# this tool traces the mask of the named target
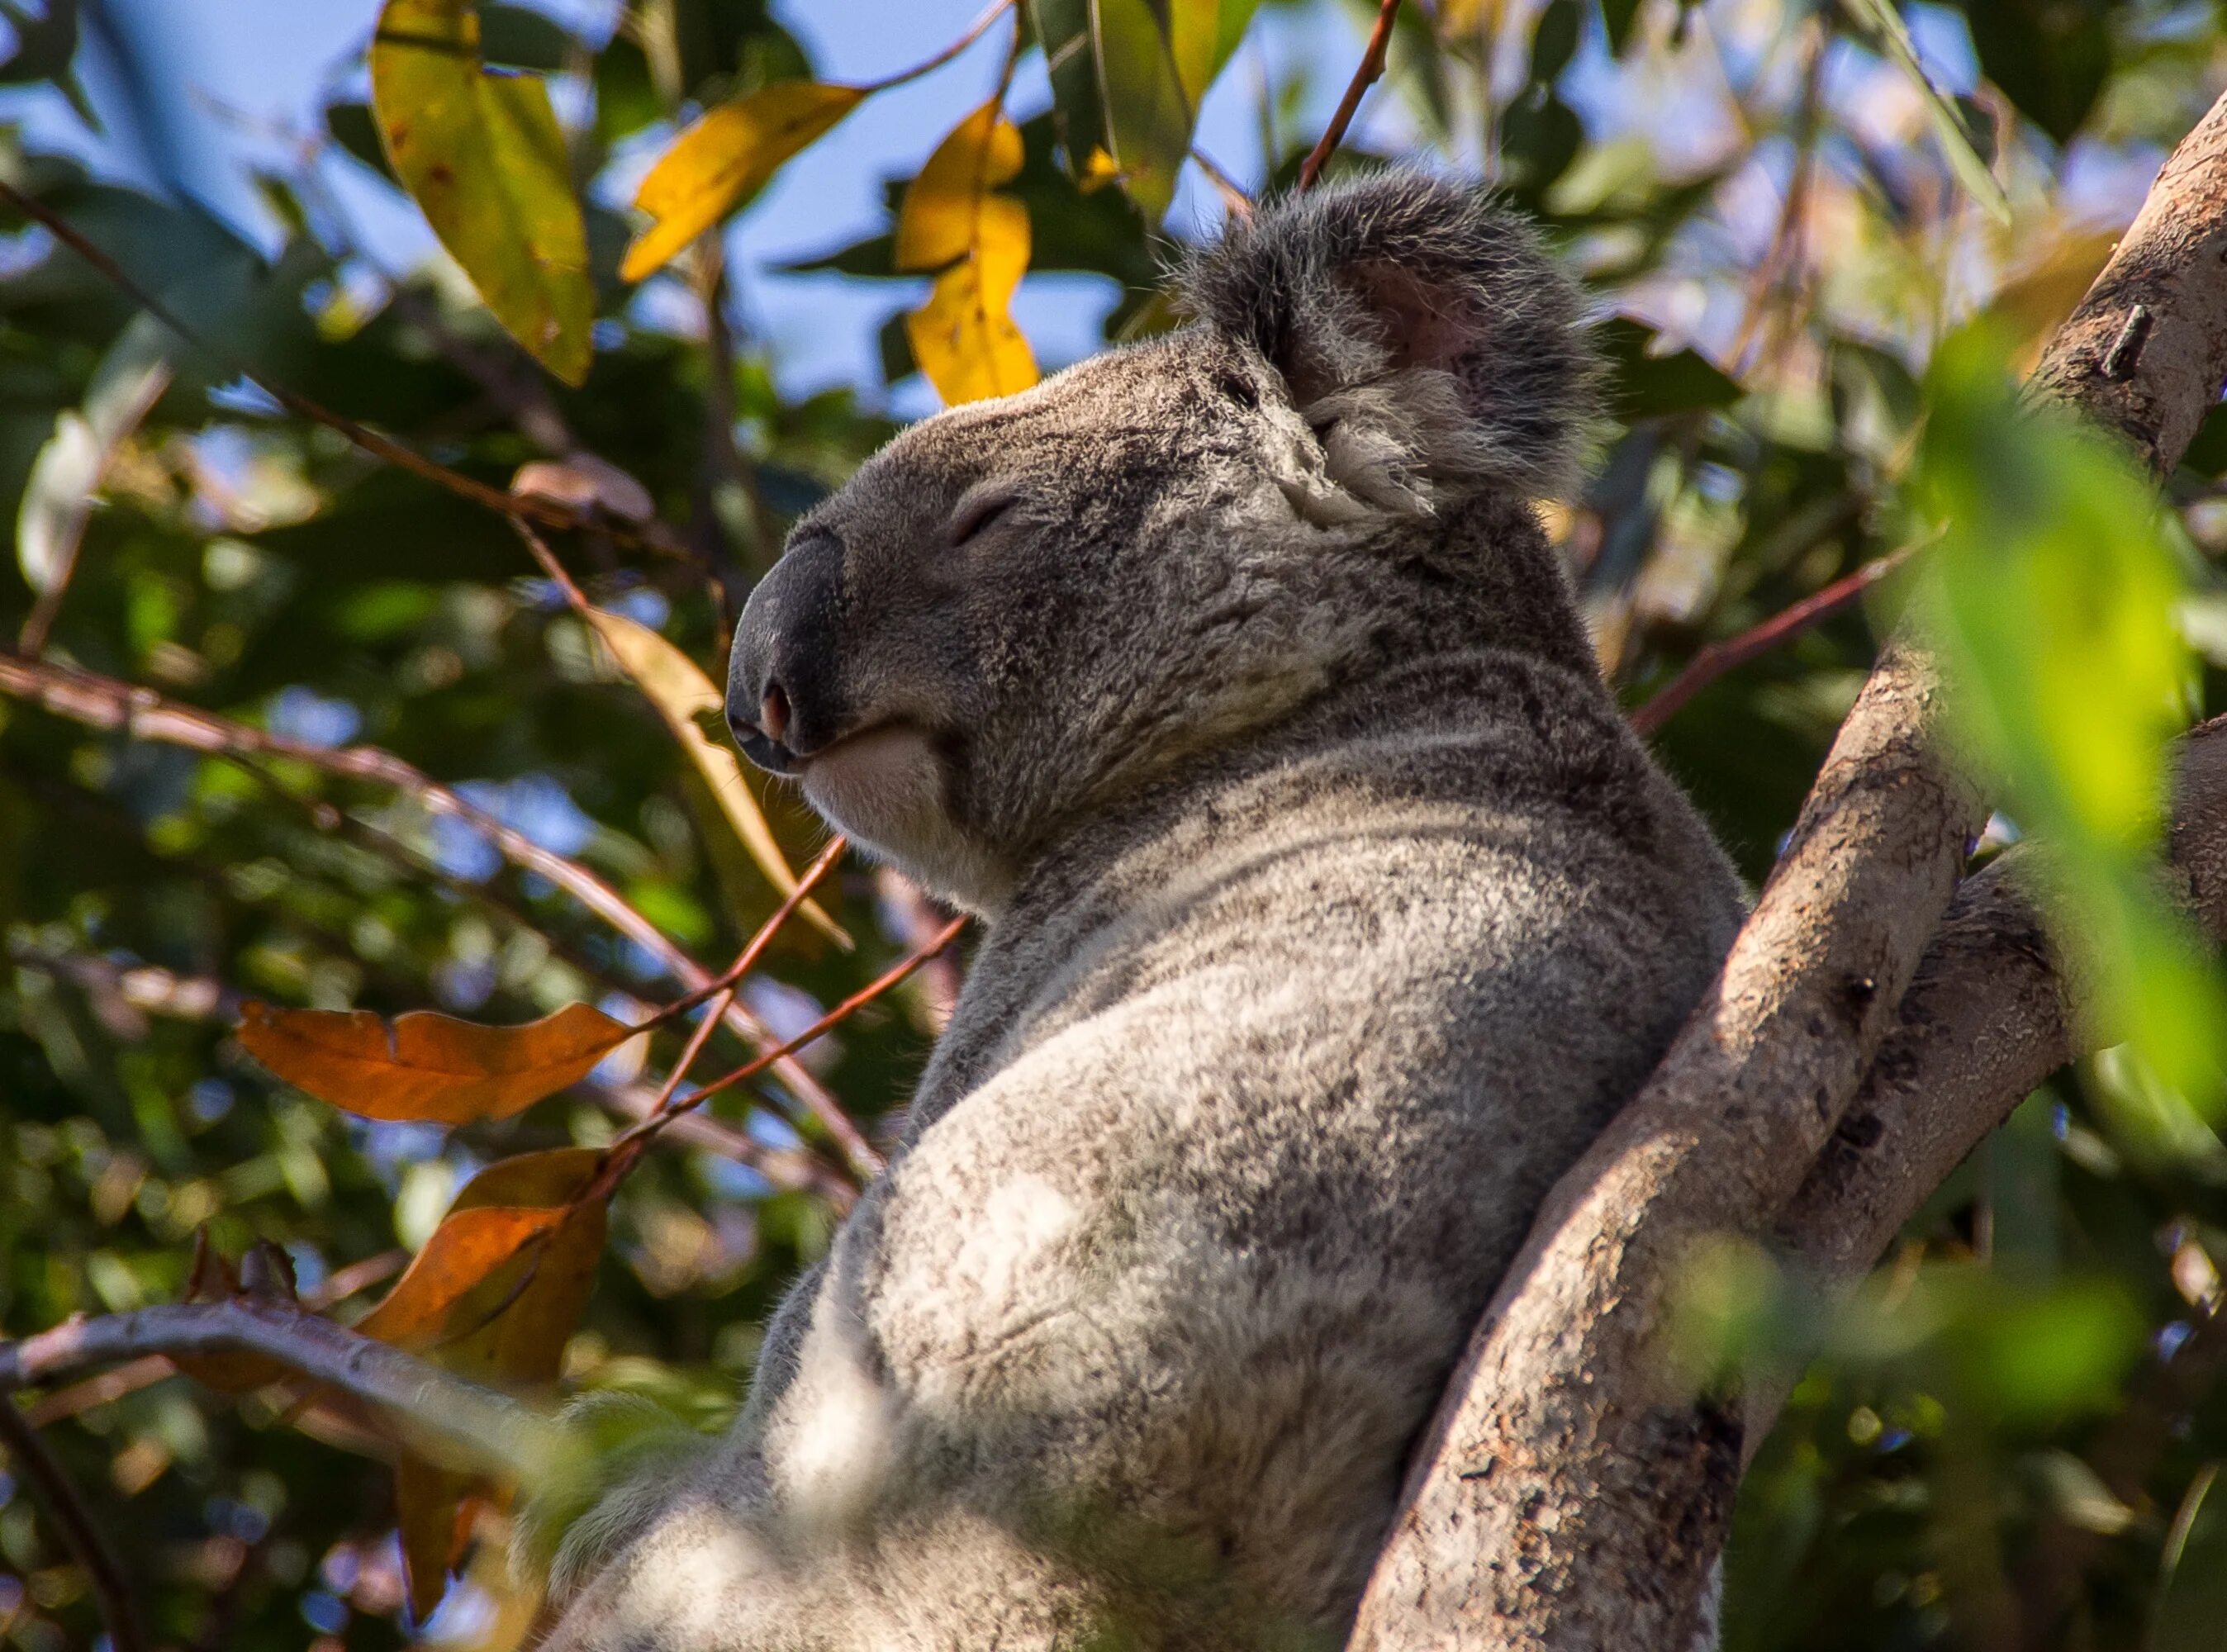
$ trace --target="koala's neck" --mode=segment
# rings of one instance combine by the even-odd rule
[[[1480,642],[1388,653],[1373,669],[1332,686],[1292,718],[1239,744],[1201,755],[1107,808],[1078,820],[1026,871],[989,926],[958,1008],[921,1086],[912,1125],[916,1131],[1114,979],[1150,979],[1182,966],[1184,919],[1202,903],[1243,884],[1273,900],[1292,894],[1269,870],[1294,845],[1411,831],[1481,828],[1487,817],[1543,806],[1567,791],[1573,753],[1629,742],[1618,711],[1594,672],[1580,622],[1555,587],[1552,648],[1541,651]]]

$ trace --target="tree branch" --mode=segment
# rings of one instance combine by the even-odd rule
[[[329,749],[301,743],[167,698],[146,688],[52,661],[32,661],[0,652],[0,694],[24,700],[81,724],[232,759],[271,757],[293,760],[331,775],[395,787],[431,813],[456,818],[487,838],[507,859],[562,889],[618,932],[651,952],[687,992],[700,992],[712,985],[712,975],[590,868],[543,847],[392,752],[367,745]],[[771,1068],[782,1084],[824,1120],[845,1116],[839,1103],[800,1062],[783,1056]],[[782,1041],[743,1003],[734,999],[723,1011],[726,1024],[760,1055],[775,1049]],[[879,1164],[853,1124],[848,1132],[833,1132],[845,1145],[854,1173],[864,1180]]]
[[[259,1354],[376,1410],[410,1448],[443,1467],[493,1472],[509,1481],[546,1472],[555,1461],[560,1438],[556,1426],[508,1396],[454,1375],[425,1361],[288,1304],[233,1296],[221,1302],[173,1302],[127,1313],[73,1318],[16,1343],[0,1343],[0,1395],[44,1383],[66,1381],[101,1368],[156,1353],[175,1358],[212,1354]]]
[[[1389,42],[1401,0],[1381,0],[1379,13],[1371,29],[1361,61],[1322,137],[1303,163],[1296,188],[1301,192],[1311,188],[1343,139],[1367,88],[1383,74]]]
[[[1765,1235],[1829,1140],[1890,1030],[1981,817],[1978,796],[1936,756],[1937,685],[1920,651],[1891,644],[1844,727],[1781,861],[1711,992],[1638,1098],[1555,1191],[1466,1352],[1412,1471],[1402,1508],[1364,1598],[1352,1644],[1357,1648],[1678,1648],[1692,1636],[1707,1577],[1720,1550],[1742,1458],[1742,1419],[1734,1409],[1669,1388],[1656,1343],[1663,1284],[1690,1244],[1712,1232]],[[2167,164],[2134,228],[2045,359],[2039,383],[2126,429],[2160,470],[2175,462],[2227,375],[2227,99]],[[2026,1058],[2062,1060],[2033,1043]],[[2168,332],[2171,351],[2144,348]],[[2167,324],[2161,304],[2186,307]]]
[[[61,1534],[65,1545],[87,1572],[107,1632],[112,1652],[145,1652],[149,1644],[127,1576],[68,1475],[12,1400],[0,1397],[0,1448],[36,1489]]]
[[[511,520],[527,518],[555,528],[596,528],[619,542],[688,560],[689,552],[664,524],[654,519],[636,526],[606,523],[592,513],[529,496],[507,494],[436,462],[414,449],[304,397],[238,361],[227,360],[66,217],[5,180],[0,178],[0,201],[39,224],[188,345],[214,356],[297,417],[333,430],[364,452]]]

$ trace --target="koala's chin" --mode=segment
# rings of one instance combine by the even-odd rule
[[[907,724],[882,725],[844,739],[807,760],[800,777],[802,794],[817,813],[858,845],[933,891],[978,914],[988,914],[1002,905],[1016,879],[1012,868],[964,833],[948,812],[944,770],[929,737]]]

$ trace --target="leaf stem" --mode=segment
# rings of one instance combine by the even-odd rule
[[[856,90],[869,94],[880,92],[926,75],[961,54],[986,32],[1002,15],[1015,9],[1018,0],[994,0],[954,42],[921,63],[877,80],[862,84]]]

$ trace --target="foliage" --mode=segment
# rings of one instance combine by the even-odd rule
[[[954,985],[944,916],[895,879],[830,859],[792,796],[739,764],[716,717],[735,607],[792,520],[890,433],[873,393],[784,394],[764,341],[735,335],[719,251],[784,163],[930,63],[839,85],[756,0],[628,0],[603,38],[494,0],[360,0],[370,104],[335,81],[317,157],[258,181],[285,237],[265,258],[204,213],[9,144],[0,179],[87,238],[194,332],[171,332],[104,271],[17,213],[0,277],[0,477],[17,498],[19,582],[0,596],[0,1326],[18,1336],[83,1313],[227,1293],[284,1254],[303,1302],[486,1381],[604,1397],[599,1428],[659,1451],[731,1414],[772,1304],[876,1165]],[[1695,657],[1911,545],[1914,597],[1956,667],[1964,727],[2004,808],[1987,847],[2030,832],[2054,846],[2062,920],[2128,1043],[2052,1084],[1937,1195],[1857,1304],[1829,1316],[1771,1258],[1743,1254],[1696,1279],[1684,1330],[1697,1361],[1809,1362],[1743,1499],[1727,1636],[1733,1647],[2212,1645],[2227,1530],[2218,1253],[2227,1245],[2227,1152],[2215,1131],[2219,989],[2149,884],[2168,737],[2217,697],[2227,603],[2200,555],[2227,539],[2227,424],[2202,437],[2163,506],[2092,441],[2013,413],[2007,380],[2087,284],[2133,199],[2093,180],[2145,169],[2202,110],[2227,62],[2227,31],[2210,10],[2142,0],[1929,6],[1410,0],[1379,86],[1332,169],[1414,148],[1493,174],[1567,252],[1601,300],[1612,413],[1585,495],[1553,513],[1612,679],[1637,707]],[[1024,387],[1038,369],[1011,304],[1029,273],[1082,272],[1117,290],[1109,340],[1163,327],[1158,261],[1219,205],[1188,156],[1210,98],[1255,101],[1264,153],[1243,186],[1288,186],[1356,62],[1374,6],[1178,0],[1031,0],[987,17],[995,81],[953,99],[887,192],[890,229],[809,265],[890,294],[884,361],[954,401]],[[214,1647],[514,1644],[535,1607],[500,1566],[506,1489],[403,1453],[335,1399],[238,1365],[126,1369],[28,1403],[131,1569],[160,1642]],[[1654,737],[1752,876],[1763,873],[1873,651],[1865,616],[1844,604],[1686,699]],[[0,1637],[29,1652],[93,1643],[99,1604],[27,1491],[0,1482]],[[417,203],[445,261],[382,277],[325,185],[343,163]],[[17,32],[0,82],[77,89],[74,0],[1,8]],[[405,441],[479,496],[367,456],[342,421]],[[526,544],[488,503],[509,488],[541,506],[546,543]],[[256,382],[311,398],[337,420],[287,413]],[[631,214],[603,204],[644,160]]]

